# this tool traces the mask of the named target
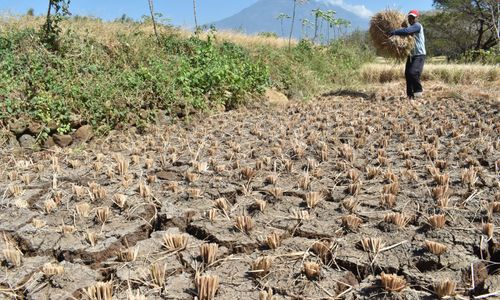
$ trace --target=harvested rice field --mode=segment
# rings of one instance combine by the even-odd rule
[[[84,144],[35,152],[6,148],[1,150],[0,188],[1,248],[0,298],[13,299],[296,299],[431,299],[451,297],[470,299],[479,296],[494,296],[500,289],[500,139],[499,90],[481,91],[480,87],[427,83],[425,100],[420,106],[411,106],[398,91],[405,91],[402,81],[375,87],[374,93],[336,92],[306,103],[291,102],[274,105],[266,103],[208,116],[193,116],[187,121],[160,123],[142,132],[135,130],[113,131],[105,138],[95,138]]]

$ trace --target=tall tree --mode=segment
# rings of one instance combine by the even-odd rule
[[[434,0],[434,6],[438,12],[432,12],[423,16],[422,21],[426,29],[431,50],[437,52],[434,54],[442,54],[450,56],[458,56],[470,50],[488,50],[499,44],[499,31],[497,22],[499,18],[498,5],[498,0]]]
[[[198,33],[199,25],[198,27],[197,12],[197,4],[196,0],[193,0],[193,10],[195,26],[195,33]]]
[[[288,14],[282,13],[281,13],[275,18],[280,21],[281,31],[281,36],[284,37],[284,21],[285,19],[289,19],[291,18]]]
[[[303,4],[308,2],[310,0],[293,0],[293,9],[291,21],[291,27],[289,37],[288,46],[290,50],[291,46],[291,41],[293,33],[295,20],[296,16],[296,11],[298,3],[299,4]]]
[[[152,21],[154,30],[154,34],[155,34],[158,44],[160,44],[160,38],[157,29],[155,17],[154,10],[153,0],[148,0],[149,4],[149,7]]]

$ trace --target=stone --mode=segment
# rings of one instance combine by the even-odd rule
[[[28,126],[28,132],[32,135],[36,136],[40,134],[43,131],[44,127],[42,124],[35,122],[30,122]]]
[[[15,149],[20,147],[20,145],[18,141],[14,135],[12,135],[8,137],[7,144],[6,143],[7,149]]]
[[[265,98],[272,104],[284,104],[288,103],[289,100],[288,99],[283,93],[276,91],[272,89],[267,89],[265,92]]]
[[[47,149],[51,148],[56,146],[56,144],[53,138],[53,137],[49,136],[51,137],[48,137],[46,141],[44,142],[43,147]]]
[[[81,142],[85,142],[89,141],[92,137],[93,135],[93,131],[92,126],[88,125],[84,125],[79,128],[76,131],[73,136],[74,139]]]
[[[72,138],[71,135],[61,135],[55,134],[57,135],[53,135],[54,142],[59,146],[64,148],[65,147],[69,146],[72,142]]]
[[[25,133],[27,128],[28,128],[28,121],[24,118],[21,117],[21,118],[16,119],[9,123],[9,127],[11,132],[12,132],[17,136],[19,136]]]
[[[19,139],[19,143],[22,148],[34,148],[36,145],[36,139],[32,136],[28,134],[23,134]]]

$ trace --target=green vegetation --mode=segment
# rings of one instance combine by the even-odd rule
[[[422,15],[421,21],[425,29],[427,50],[431,56],[446,56],[450,59],[465,62],[500,63],[499,32],[498,23],[499,17],[498,4],[497,0],[479,0],[475,1],[461,0],[433,0],[435,9]]]
[[[162,25],[159,45],[150,27],[146,24],[117,22],[107,23],[93,19],[67,17],[57,26],[68,27],[56,35],[57,49],[45,40],[39,18],[24,17],[7,23],[6,30],[0,33],[0,123],[6,126],[10,121],[22,117],[31,119],[61,133],[70,132],[72,119],[81,119],[104,132],[119,125],[142,126],[152,119],[159,110],[174,114],[187,109],[210,109],[223,107],[229,109],[262,95],[265,89],[272,86],[295,98],[307,98],[335,84],[352,83],[361,64],[373,58],[369,52],[350,45],[347,41],[338,41],[328,46],[316,46],[306,41],[298,43],[289,51],[287,47],[271,46],[266,41],[277,39],[270,37],[255,37],[246,43],[234,43],[215,32],[199,37]]]

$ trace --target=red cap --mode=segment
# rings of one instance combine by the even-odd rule
[[[407,14],[415,17],[418,17],[419,16],[419,12],[416,10],[412,10]]]

